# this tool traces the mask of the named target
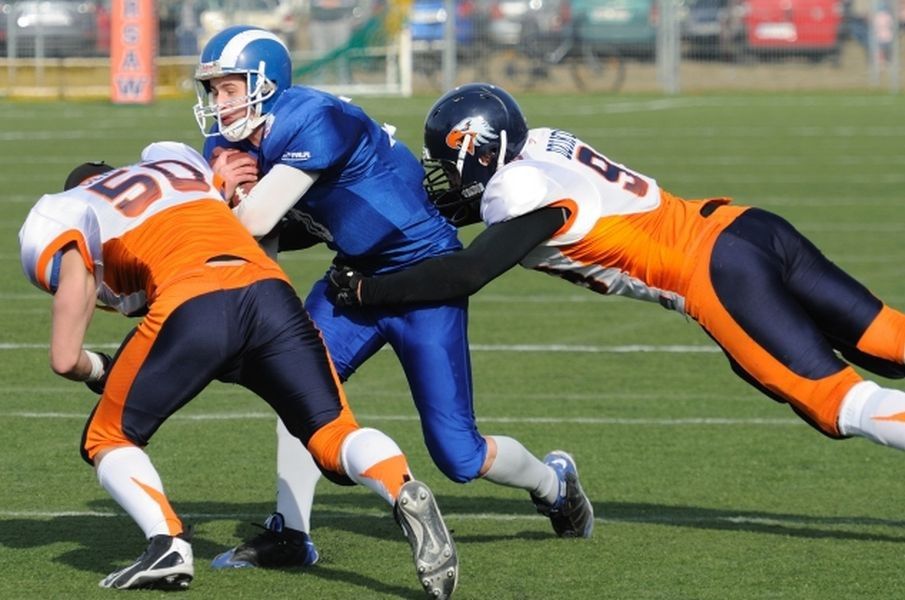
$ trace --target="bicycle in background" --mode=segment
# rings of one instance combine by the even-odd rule
[[[523,25],[519,44],[505,50],[504,75],[518,88],[528,90],[544,85],[572,85],[582,92],[615,92],[621,88],[625,80],[626,72],[625,61],[618,48],[605,42],[583,38],[579,33],[582,29],[579,23],[573,22],[556,36],[542,35],[536,24],[526,21]]]

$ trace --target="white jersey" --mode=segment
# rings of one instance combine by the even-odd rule
[[[663,191],[654,180],[611,160],[568,132],[543,128],[530,130],[526,144],[516,159],[502,167],[489,181],[482,198],[481,215],[488,226],[549,206],[562,206],[569,210],[570,218],[554,236],[531,251],[521,262],[523,266],[553,274],[603,294],[615,294],[656,302],[683,313],[693,271],[707,264],[707,255],[718,233],[742,211],[745,207],[726,207],[713,212],[730,201],[725,198],[686,200]]]
[[[65,192],[43,196],[31,210],[19,232],[20,255],[23,272],[34,285],[51,293],[55,291],[62,248],[71,242],[76,244],[88,268],[93,272],[97,285],[99,302],[128,315],[139,313],[146,307],[149,273],[168,273],[166,268],[155,270],[136,255],[136,250],[152,244],[151,240],[138,240],[130,249],[124,241],[143,224],[163,211],[176,205],[205,200],[223,202],[214,182],[214,176],[209,166],[197,151],[183,144],[172,142],[159,142],[145,147],[139,164],[109,171]],[[105,257],[116,261],[117,273],[105,278]],[[166,252],[165,245],[156,239],[157,253]],[[155,287],[165,282],[151,281]]]
[[[487,225],[511,219],[546,206],[561,205],[571,210],[569,223],[552,238],[536,248],[520,262],[525,267],[553,273],[608,294],[617,294],[645,300],[661,301],[664,291],[653,288],[617,267],[577,260],[561,250],[563,246],[575,244],[590,234],[602,217],[652,211],[661,204],[660,190],[655,180],[633,171],[605,157],[570,133],[548,128],[530,129],[526,144],[517,158],[500,169],[489,181],[482,199],[481,216]]]

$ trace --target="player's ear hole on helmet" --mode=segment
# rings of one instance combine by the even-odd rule
[[[498,152],[487,152],[477,157],[477,161],[484,167],[490,166],[491,164],[495,162]]]
[[[263,78],[261,85],[261,94],[267,96],[276,91],[277,85],[269,79]]]

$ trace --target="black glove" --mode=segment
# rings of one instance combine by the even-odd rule
[[[360,306],[361,302],[359,294],[360,287],[363,277],[360,273],[351,268],[338,265],[333,265],[328,273],[327,278],[333,292],[335,303],[340,306]]]
[[[99,395],[103,394],[104,389],[112,362],[113,362],[112,357],[106,353],[96,352],[96,354],[100,357],[103,364],[104,372],[100,379],[92,381],[85,381],[86,386],[93,392]]]

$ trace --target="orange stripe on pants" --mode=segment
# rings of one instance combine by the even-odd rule
[[[905,358],[905,314],[884,305],[875,319],[868,327],[857,344],[857,349],[870,355],[901,364]]]
[[[819,379],[811,379],[798,375],[764,349],[737,323],[720,302],[710,280],[709,273],[709,251],[692,276],[686,297],[686,310],[723,348],[738,364],[760,384],[782,398],[819,429],[831,437],[841,437],[837,423],[839,408],[847,392],[862,379],[852,367],[848,366],[833,374]]]
[[[150,310],[121,348],[105,386],[104,392],[85,431],[84,453],[92,464],[98,453],[106,448],[128,445],[137,445],[140,441],[129,439],[123,429],[123,414],[133,383],[147,360],[167,319],[179,308],[188,301],[209,292],[241,288],[265,279],[279,279],[285,281],[285,276],[278,272],[279,277],[272,277],[274,270],[252,263],[246,263],[236,266],[205,265],[184,278],[174,282],[159,290],[160,295],[151,302]]]
[[[341,454],[342,444],[348,434],[360,428],[350,408],[343,388],[331,359],[330,364],[331,373],[336,384],[341,404],[341,412],[336,418],[320,428],[310,437],[307,448],[316,462],[323,468],[341,475],[346,475],[342,466]]]
[[[132,445],[136,443],[128,438],[122,428],[122,420],[126,402],[133,383],[150,352],[164,320],[152,311],[141,322],[134,333],[122,347],[107,381],[102,396],[92,416],[85,433],[84,450],[89,460],[93,463],[98,453],[105,449],[126,445]]]

